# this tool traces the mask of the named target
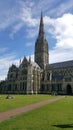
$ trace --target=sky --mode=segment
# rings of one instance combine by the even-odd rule
[[[40,20],[41,10],[43,13],[44,26],[46,38],[48,42],[49,48],[49,62],[52,63],[60,62],[64,61],[73,60],[73,0],[0,0],[0,80],[4,80],[7,77],[8,69],[12,64],[19,66],[21,58],[22,60],[25,55],[28,58],[30,55],[33,62],[34,58],[34,50],[35,42],[37,38],[38,34]]]

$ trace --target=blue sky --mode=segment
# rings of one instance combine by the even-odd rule
[[[6,79],[5,78],[7,74],[8,70],[8,69],[11,64],[16,64],[18,67],[19,63],[20,59],[21,59],[25,56],[29,57],[30,55],[33,61],[34,57],[34,47],[36,39],[38,35],[38,33],[40,18],[41,10],[43,11],[43,15],[45,30],[46,39],[47,39],[49,46],[49,55],[50,53],[49,59],[50,63],[52,63],[64,61],[69,60],[73,60],[73,0],[0,0],[0,80]]]

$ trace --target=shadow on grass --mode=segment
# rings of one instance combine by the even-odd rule
[[[64,128],[73,128],[73,124],[63,124],[59,125],[53,125],[53,127]]]

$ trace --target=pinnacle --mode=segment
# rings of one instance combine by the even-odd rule
[[[43,15],[41,11],[41,17],[40,22],[39,35],[44,35],[44,28],[43,19]]]

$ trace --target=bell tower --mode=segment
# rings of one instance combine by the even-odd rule
[[[48,49],[48,44],[45,36],[44,29],[43,16],[41,11],[41,16],[40,23],[38,36],[35,44],[35,62],[43,69],[45,69],[46,64],[50,63],[49,62],[49,58]]]

